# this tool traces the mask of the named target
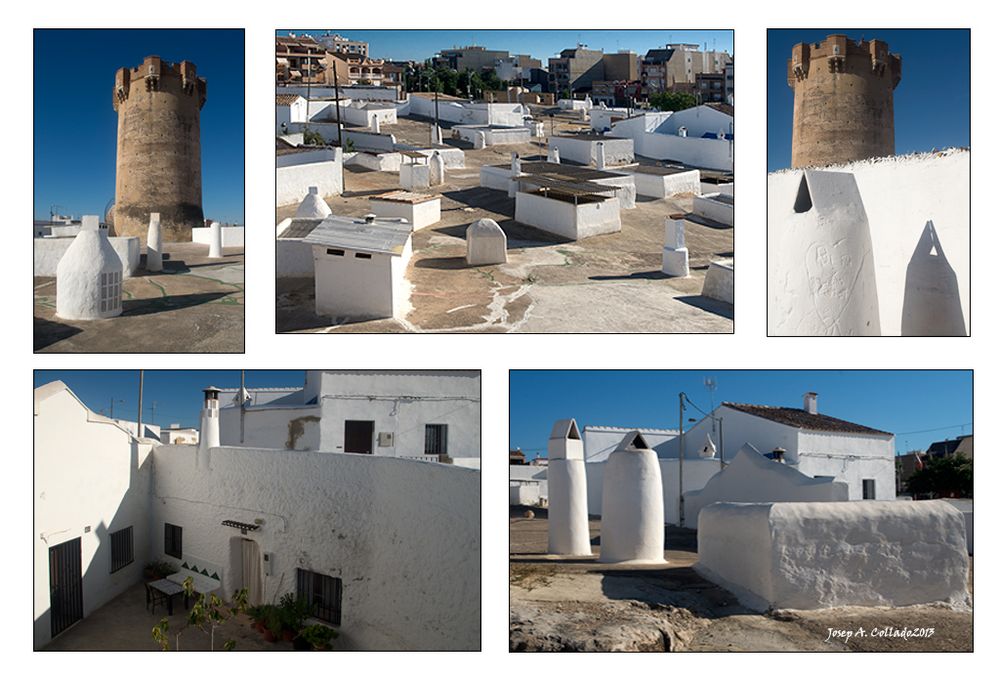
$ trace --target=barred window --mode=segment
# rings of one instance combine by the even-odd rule
[[[164,553],[175,558],[182,559],[182,528],[165,522],[165,542]]]
[[[133,526],[129,527],[110,533],[111,555],[111,563],[110,572],[113,573],[132,563],[134,559],[133,546]]]
[[[305,601],[311,606],[314,617],[337,626],[341,626],[342,579],[336,578],[298,568],[297,573],[297,597]]]
[[[432,455],[436,455],[447,454],[447,424],[427,424],[425,427],[425,454]]]

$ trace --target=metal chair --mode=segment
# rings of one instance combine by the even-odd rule
[[[157,603],[163,604],[167,604],[169,596],[151,587],[149,583],[145,583],[146,597],[146,607],[151,613],[155,614],[155,607]]]

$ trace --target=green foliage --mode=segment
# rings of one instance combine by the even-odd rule
[[[353,153],[355,150],[355,145],[353,139],[348,139],[344,144],[344,153]]]
[[[649,101],[650,105],[662,111],[669,111],[674,112],[679,111],[697,106],[697,100],[694,95],[688,93],[678,92],[664,92],[649,95]]]
[[[248,611],[247,590],[243,588],[235,593],[229,606],[216,595],[201,594],[189,612],[185,626],[175,634],[175,648],[180,650],[180,637],[188,627],[195,626],[210,635],[211,650],[214,650],[214,638],[215,630],[231,618]],[[165,651],[169,650],[169,622],[167,618],[163,618],[160,623],[152,628],[152,638]],[[183,581],[184,593],[189,597],[194,595],[193,579],[189,576]],[[226,640],[223,645],[223,650],[234,650],[235,640]]]
[[[920,496],[930,496],[940,498],[973,498],[973,461],[963,453],[958,452],[952,457],[931,459],[925,462],[923,470],[916,471],[910,478],[908,482],[909,490],[912,494]]]
[[[323,625],[317,624],[302,628],[299,632],[299,636],[311,644],[314,649],[322,650],[328,648],[331,640],[338,636],[338,632],[333,629]]]
[[[326,146],[326,140],[319,132],[312,130],[305,130],[303,133],[303,142],[305,145],[322,146]]]
[[[302,628],[306,618],[310,616],[312,612],[311,606],[303,599],[297,599],[292,593],[286,593],[281,598],[277,609],[279,613],[282,629],[298,632]]]

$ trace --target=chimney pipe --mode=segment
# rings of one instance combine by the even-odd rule
[[[814,392],[808,392],[803,395],[803,409],[810,414],[818,414],[817,402],[818,394]]]
[[[201,417],[199,440],[197,455],[197,469],[209,469],[209,450],[214,447],[220,447],[219,398],[220,389],[211,386],[204,389],[204,402]]]

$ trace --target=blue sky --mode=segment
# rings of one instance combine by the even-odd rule
[[[970,32],[963,29],[854,30],[844,29],[800,30],[770,29],[768,33],[767,98],[768,152],[768,171],[790,167],[791,161],[793,92],[787,83],[787,61],[795,44],[802,42],[818,42],[833,33],[845,34],[852,39],[875,38],[886,41],[891,52],[902,56],[902,78],[894,93],[896,154],[970,144]]]
[[[818,392],[819,412],[897,434],[896,450],[923,449],[933,441],[972,432],[972,373],[967,371],[512,371],[510,377],[510,447],[524,450],[544,448],[554,421],[574,417],[581,428],[586,425],[663,428],[678,428],[678,393],[682,391],[706,413],[711,409],[711,397],[703,382],[706,377],[716,378],[715,405],[725,401],[801,408],[803,392]],[[702,417],[689,406],[685,418]]]
[[[217,371],[146,371],[143,384],[143,422],[164,426],[175,423],[193,427],[199,427],[203,388],[213,385],[222,388],[231,388],[240,386],[240,370],[221,370]],[[84,371],[35,371],[33,386],[37,387],[55,380],[61,380],[93,411],[109,415],[111,404],[114,399],[114,417],[135,421],[137,415],[139,371]],[[245,379],[248,387],[301,387],[304,383],[305,371],[248,371]],[[155,418],[151,409],[155,400]]]
[[[114,195],[117,119],[112,103],[115,72],[122,66],[137,67],[147,55],[155,54],[168,61],[192,60],[208,83],[207,99],[201,113],[203,207],[206,217],[244,223],[244,39],[242,30],[35,30],[34,43],[34,218],[47,219],[53,203],[63,215],[101,214]]]
[[[547,64],[547,57],[556,56],[563,49],[574,47],[580,42],[592,49],[602,49],[606,52],[630,50],[643,55],[649,49],[680,42],[705,44],[733,53],[733,31],[607,30],[349,30],[332,28],[319,30],[303,29],[292,31],[299,34],[306,33],[318,36],[326,32],[338,33],[353,40],[367,41],[372,58],[423,61],[443,49],[477,44],[489,49],[506,50],[513,54],[529,54]],[[284,30],[277,33],[284,35],[290,31]]]

